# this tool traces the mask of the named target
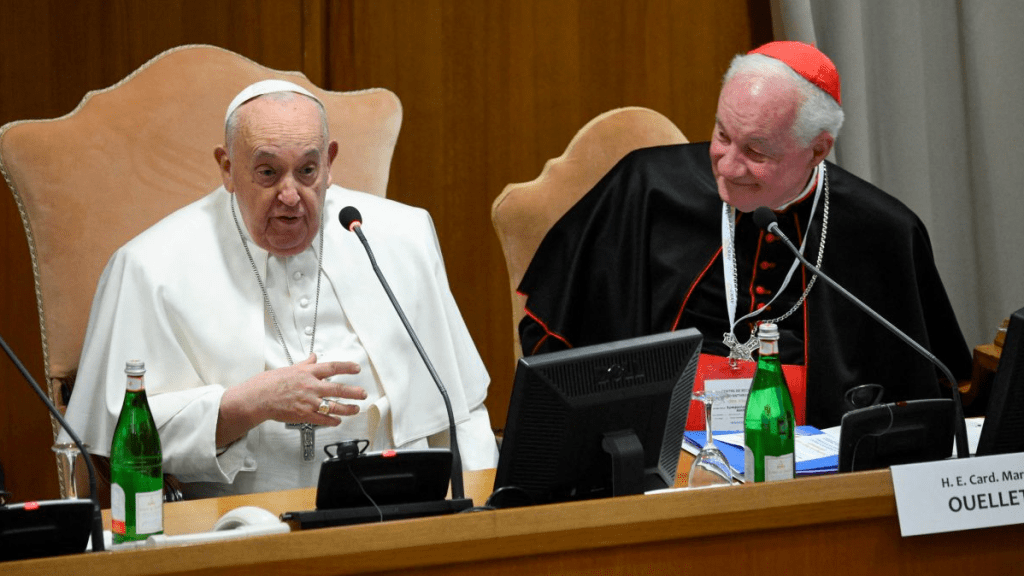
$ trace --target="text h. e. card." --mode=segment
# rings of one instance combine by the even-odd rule
[[[1017,453],[896,466],[891,468],[901,532],[903,536],[919,535],[1024,523],[1024,453]]]

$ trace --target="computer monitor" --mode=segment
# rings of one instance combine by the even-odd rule
[[[1024,307],[1011,314],[998,366],[991,390],[984,423],[976,452],[978,456],[997,454],[1024,452]]]
[[[496,496],[503,489],[524,490],[533,504],[633,494],[674,485],[702,338],[698,331],[689,329],[521,358],[518,362],[494,486]]]

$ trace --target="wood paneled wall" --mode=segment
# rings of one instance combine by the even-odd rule
[[[328,77],[336,90],[382,85],[402,98],[405,119],[392,166],[388,197],[429,209],[437,226],[452,289],[492,379],[488,403],[494,428],[503,428],[514,369],[512,326],[506,270],[500,246],[490,222],[490,204],[508,183],[535,179],[548,159],[559,156],[579,128],[595,116],[619,106],[638,105],[658,110],[675,122],[692,141],[705,140],[711,135],[720,79],[733,55],[771,38],[768,3],[743,0],[532,0],[498,1],[460,0],[346,0],[331,15]]]
[[[391,198],[430,210],[438,230],[453,290],[493,381],[488,405],[496,428],[503,427],[513,371],[512,334],[504,262],[489,219],[490,204],[507,183],[534,179],[547,159],[559,155],[576,131],[598,113],[624,105],[644,105],[665,113],[694,141],[710,134],[720,76],[732,55],[771,38],[768,0],[347,0],[163,0],[110,0],[100,3],[0,0],[0,124],[19,119],[58,117],[72,110],[87,91],[111,85],[163,50],[183,44],[206,43],[225,47],[272,68],[303,71],[314,83],[335,91],[385,86],[402,98],[405,114],[388,193]],[[49,418],[7,359],[0,359],[0,457],[15,501],[50,498],[58,495]],[[15,203],[4,185],[0,197],[0,331],[40,383],[43,379],[42,356],[30,258]]]

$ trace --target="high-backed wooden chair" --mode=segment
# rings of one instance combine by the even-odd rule
[[[547,162],[539,176],[531,182],[509,184],[492,204],[491,217],[505,256],[510,283],[514,342],[514,352],[517,358],[522,355],[517,326],[524,315],[525,299],[517,293],[517,288],[537,248],[549,229],[621,159],[628,153],[639,148],[688,142],[685,136],[668,118],[652,110],[639,107],[613,109],[596,117],[579,130],[562,155]]]
[[[209,45],[182,46],[160,54],[113,87],[86,94],[76,110],[58,119],[13,122],[0,128],[0,169],[13,193],[25,227],[34,272],[47,385],[52,399],[63,408],[74,380],[94,292],[103,267],[115,249],[169,213],[209,193],[222,183],[212,150],[223,142],[223,122],[227,105],[242,88],[260,79],[277,78],[289,80],[310,90],[322,100],[328,113],[331,135],[339,144],[339,152],[331,170],[334,183],[384,197],[402,116],[400,100],[387,89],[372,89],[354,92],[328,92],[315,86],[301,73],[272,70],[232,52]]]

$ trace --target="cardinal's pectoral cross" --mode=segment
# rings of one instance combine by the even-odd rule
[[[297,423],[293,424],[286,424],[286,428],[291,429],[299,429],[302,451],[303,461],[309,462],[314,460],[315,446],[315,431],[319,426],[314,424],[306,423]]]
[[[738,368],[738,361],[753,361],[752,352],[758,349],[760,342],[754,333],[745,344],[739,343],[732,332],[728,332],[723,335],[723,343],[728,346],[730,351],[728,357],[730,365],[733,369]]]

